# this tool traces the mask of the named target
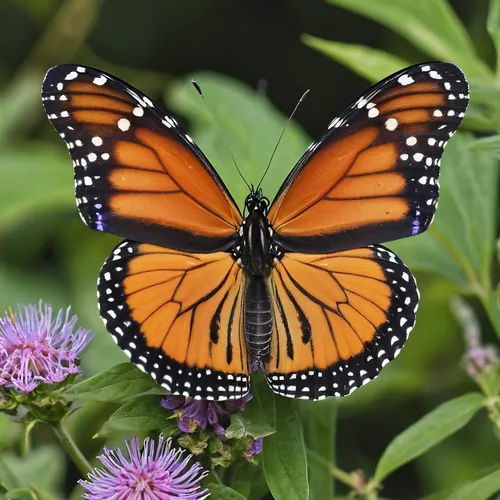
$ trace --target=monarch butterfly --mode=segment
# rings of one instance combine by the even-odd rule
[[[337,117],[301,157],[270,204],[260,188],[250,188],[243,215],[211,163],[180,126],[145,95],[112,75],[85,66],[62,65],[49,69],[43,83],[42,99],[48,118],[66,144],[73,159],[77,208],[84,223],[91,228],[128,238],[115,248],[103,265],[98,281],[98,298],[101,317],[116,342],[136,364],[170,392],[200,399],[224,400],[242,397],[249,389],[250,371],[264,367],[269,387],[279,395],[313,400],[347,395],[378,375],[381,368],[398,355],[414,325],[419,296],[415,280],[400,258],[379,243],[422,233],[431,223],[437,206],[439,166],[444,147],[461,123],[469,100],[468,85],[462,71],[452,63],[434,62],[408,67],[373,86]]]

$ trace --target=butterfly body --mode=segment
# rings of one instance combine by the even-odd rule
[[[282,251],[272,241],[273,231],[267,218],[267,214],[269,202],[262,194],[260,188],[255,191],[252,186],[251,193],[246,197],[245,204],[248,215],[243,220],[239,231],[240,239],[232,251],[233,257],[244,272],[246,280],[243,316],[245,337],[249,355],[253,358],[251,362],[259,362],[269,356],[270,346],[272,335],[272,306],[267,282],[273,266],[282,255]]]
[[[243,215],[219,175],[188,134],[145,95],[112,75],[85,66],[63,65],[49,69],[43,84],[42,101],[49,119],[69,149],[74,165],[76,202],[81,218],[89,227],[125,238],[106,259],[98,279],[98,304],[105,327],[131,360],[171,393],[202,399],[220,400],[240,398],[250,390],[250,372],[255,367],[264,369],[270,389],[283,396],[313,400],[347,395],[378,376],[383,367],[399,355],[415,323],[419,294],[414,277],[397,255],[379,243],[420,234],[430,226],[438,204],[440,160],[445,146],[463,119],[469,98],[467,81],[461,70],[451,63],[435,62],[410,66],[376,84],[346,108],[309,147],[291,171],[271,203],[259,188],[250,190]]]

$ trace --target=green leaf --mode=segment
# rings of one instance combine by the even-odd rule
[[[367,46],[344,43],[333,41],[325,40],[308,35],[302,35],[302,41],[307,45],[316,49],[331,58],[343,64],[362,77],[373,83],[377,82],[391,74],[411,64],[403,59],[381,50],[371,48]]]
[[[33,487],[33,489],[36,495],[36,500],[61,500],[62,497],[58,495],[55,495],[51,493],[44,490],[38,489],[40,488]]]
[[[298,402],[297,406],[304,433],[304,438],[307,450],[310,450],[330,464],[335,464],[335,457],[334,453],[335,447],[336,422],[338,406],[338,400],[333,397],[323,401],[302,401]],[[330,473],[325,467],[315,462],[308,460],[309,476],[309,483],[311,491],[311,500],[329,499],[334,497],[334,483]]]
[[[270,389],[262,372],[258,372],[252,376],[252,392],[254,396],[254,402],[258,403],[258,405],[269,427],[276,429],[275,422],[275,395]]]
[[[210,500],[246,500],[246,497],[242,495],[236,491],[224,485],[215,483],[211,483],[209,486],[210,494]]]
[[[248,189],[240,178],[233,164],[226,145],[217,127],[190,81],[194,78],[201,87],[234,154],[236,162],[248,182],[257,184],[265,170],[279,136],[287,120],[266,98],[244,84],[225,76],[208,73],[200,73],[191,75],[169,89],[166,99],[170,107],[191,120],[191,132],[197,143],[210,160],[241,207],[248,193]],[[288,126],[262,186],[267,197],[272,198],[289,172],[304,152],[310,142],[306,134],[297,124],[292,122]]]
[[[440,491],[438,492],[421,498],[418,500],[446,500],[453,489],[446,489],[448,490]]]
[[[280,397],[275,397],[274,402],[276,433],[264,439],[263,454],[263,466],[266,479],[273,498],[277,500],[308,500],[309,492],[306,455],[301,426],[294,408],[294,402],[286,398]]]
[[[102,372],[71,387],[64,394],[72,398],[86,401],[105,402],[119,402],[132,397],[152,391],[158,394],[162,394],[166,391],[158,385],[154,381],[149,375],[144,373],[131,363],[122,363]]]
[[[500,157],[500,135],[492,135],[494,136],[484,137],[477,140],[471,144],[471,149],[475,150],[484,151],[494,154],[496,157]]]
[[[15,485],[10,487],[11,491],[18,488],[34,488],[54,494],[60,490],[65,474],[65,460],[63,452],[60,448],[52,446],[43,446],[32,450],[24,456],[20,457],[12,453],[4,453],[2,459],[0,476],[3,480],[4,467],[10,472],[11,476],[15,478]]]
[[[20,489],[10,490],[5,495],[6,500],[39,500],[36,494],[32,490],[25,488],[18,488]]]
[[[165,409],[160,405],[162,397],[157,395],[145,395],[134,399],[126,403],[115,412],[111,416],[101,429],[99,434],[107,434],[113,431],[131,432],[170,429],[177,424],[174,419],[168,420],[169,415]]]
[[[468,78],[471,92],[471,104],[474,105],[478,104],[489,107],[496,110],[500,109],[500,89],[495,81],[486,80],[475,78]],[[466,115],[470,114],[468,110]]]
[[[37,117],[37,113],[41,114],[40,97],[40,88],[44,73],[40,70],[31,68],[28,72],[25,65],[25,70],[18,72],[16,76],[11,79],[8,86],[3,86],[0,96],[0,115],[2,119],[0,123],[0,150],[8,147],[13,137],[19,136],[22,131],[29,128],[33,121]],[[39,61],[36,66],[40,65]]]
[[[226,430],[226,435],[227,439],[236,438],[240,439],[248,435],[256,439],[259,438],[269,436],[275,432],[274,428],[270,426],[257,400],[251,400],[246,406],[244,411],[235,413],[231,417],[231,424]]]
[[[483,404],[483,396],[478,393],[469,393],[453,400],[446,402],[422,418],[399,435],[391,442],[383,454],[378,464],[374,477],[377,481],[381,482],[393,471],[421,455],[434,446],[466,425],[470,420],[481,408]]]
[[[12,471],[11,472],[10,466],[4,458],[0,456],[0,485],[6,489],[9,490],[17,488],[19,484],[18,480]]]
[[[231,415],[231,424],[226,430],[226,437],[229,439],[235,438],[240,439],[248,435],[254,438],[264,437],[273,434],[275,431],[267,423],[263,418],[260,418],[256,421],[248,418],[244,415],[239,413]]]
[[[466,74],[472,77],[491,77],[490,72],[486,65],[477,57],[471,40],[466,30],[446,0],[376,0],[328,0],[329,3],[345,8],[382,24],[396,32],[427,54],[437,59],[454,62],[460,66]]]
[[[228,485],[233,489],[237,491],[249,500],[262,500],[269,492],[263,472],[262,461],[259,459],[257,464],[252,464],[246,461],[238,461],[232,464],[230,470],[229,478],[225,477],[228,481]]]
[[[500,470],[498,470],[476,481],[467,484],[445,498],[447,500],[488,500],[492,495],[500,490]]]
[[[470,102],[463,124],[463,130],[467,129],[467,130],[480,132],[483,134],[491,134],[493,130],[495,130],[497,122],[496,117],[496,113],[482,105],[478,105],[474,102]]]
[[[443,156],[440,180],[441,192],[435,220],[426,233],[417,237],[398,241],[390,245],[403,259],[410,269],[431,271],[445,276],[461,285],[468,285],[475,293],[482,293],[489,288],[490,270],[493,255],[496,220],[496,213],[498,174],[497,162],[493,155],[473,150],[474,138],[471,134],[459,133],[450,141]]]
[[[16,444],[22,437],[22,426],[19,425],[19,423],[13,422],[10,416],[5,413],[0,412],[0,450],[14,448]],[[1,477],[1,472],[0,473],[0,479]],[[0,483],[1,485],[1,478]]]
[[[490,0],[489,5],[490,3],[489,11],[487,19],[487,29],[493,41],[497,54],[497,65],[500,60],[500,0]],[[497,67],[497,74],[500,70],[500,67]]]
[[[35,221],[42,211],[66,208],[74,207],[74,195],[71,187],[73,182],[71,162],[62,149],[35,143],[27,143],[17,150],[8,149],[0,152],[0,230],[6,230],[17,224],[22,220],[32,215]],[[41,189],[41,186],[50,186],[50,189]]]

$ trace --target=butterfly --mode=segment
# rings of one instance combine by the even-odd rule
[[[440,162],[444,147],[461,124],[469,99],[468,83],[462,71],[452,63],[434,62],[410,66],[379,82],[347,107],[307,149],[270,203],[260,188],[250,187],[243,214],[216,171],[188,134],[144,94],[114,76],[86,66],[60,65],[49,69],[43,82],[42,101],[49,120],[64,141],[73,159],[77,207],[82,221],[91,228],[126,238],[106,259],[98,279],[99,311],[108,331],[133,362],[171,393],[200,399],[219,400],[240,398],[249,391],[251,371],[264,368],[270,389],[283,396],[313,400],[347,395],[377,376],[383,367],[398,355],[414,325],[419,298],[415,279],[399,257],[379,243],[420,234],[428,228],[437,208]]]

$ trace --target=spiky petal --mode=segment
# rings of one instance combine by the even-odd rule
[[[103,454],[98,457],[104,468],[96,468],[88,476],[88,481],[79,481],[85,491],[83,498],[90,500],[171,500],[177,499],[190,500],[202,500],[209,496],[208,490],[201,489],[200,482],[208,473],[197,463],[189,465],[191,455],[184,457],[184,450],[171,449],[171,439],[164,440],[161,435],[156,446],[152,438],[146,438],[141,452],[138,438],[133,438],[132,442],[126,441],[127,457],[123,455],[120,449],[109,450],[105,448]]]
[[[40,302],[38,306],[30,305],[19,308],[16,313],[10,313],[0,318],[0,386],[15,389],[23,393],[31,393],[40,383],[51,384],[62,382],[67,375],[80,372],[76,362],[77,358],[90,341],[92,337],[90,331],[81,328],[75,329],[77,315],[70,316],[70,307],[65,312],[61,309],[54,320],[51,306]]]

